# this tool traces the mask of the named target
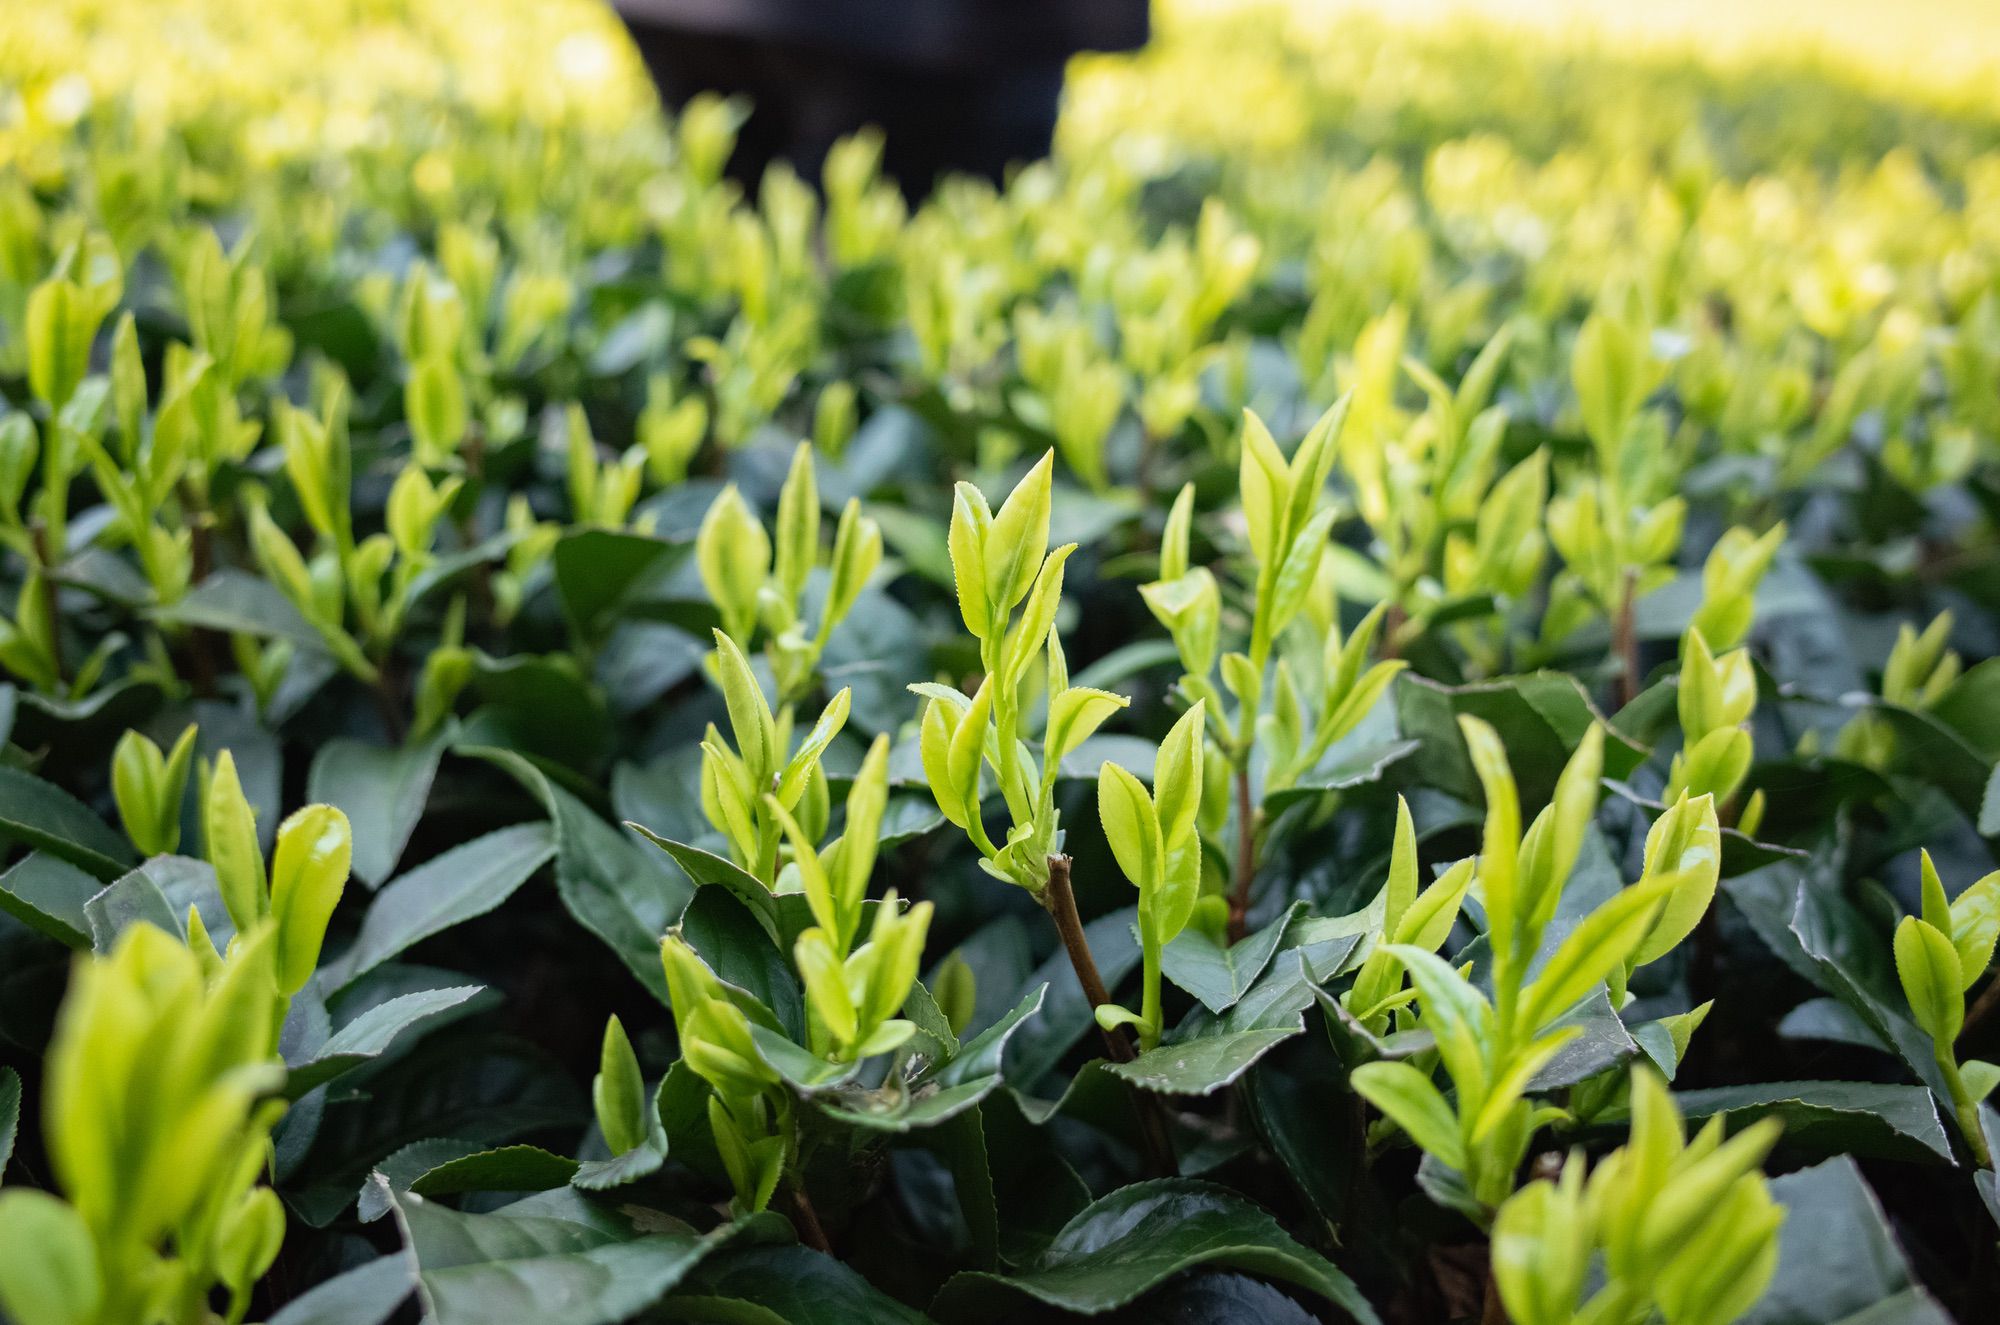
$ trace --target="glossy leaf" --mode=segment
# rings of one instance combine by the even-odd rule
[[[949,1321],[1016,1319],[1027,1301],[1081,1314],[1095,1314],[1123,1306],[1181,1271],[1198,1266],[1228,1267],[1297,1286],[1339,1306],[1364,1325],[1378,1325],[1379,1318],[1349,1279],[1322,1258],[1295,1243],[1264,1210],[1224,1189],[1185,1179],[1167,1179],[1127,1186],[1096,1202],[1070,1221],[1036,1261],[1012,1277],[966,1272],[949,1280],[932,1307],[932,1314]]]

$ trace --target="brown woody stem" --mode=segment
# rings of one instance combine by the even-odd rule
[[[1076,905],[1070,878],[1071,859],[1064,854],[1049,859],[1049,881],[1041,900],[1054,921],[1073,970],[1092,1010],[1112,1003],[1094,959]],[[1136,1055],[1130,1041],[1124,1033],[1099,1027],[1109,1058],[1116,1062],[1130,1062]]]
[[[1233,877],[1233,887],[1228,916],[1228,938],[1233,944],[1245,935],[1256,864],[1257,811],[1253,801],[1248,760],[1235,770],[1234,781],[1238,829]]]
[[[1639,656],[1636,626],[1636,571],[1627,568],[1613,629],[1614,648],[1620,663],[1619,695],[1621,708],[1633,702],[1639,691]]]
[[[795,1178],[787,1184],[789,1201],[792,1208],[792,1218],[801,1241],[816,1251],[831,1254],[831,1247],[816,1211],[801,1181]]]
[[[1080,986],[1093,1011],[1112,1002],[1094,959],[1077,909],[1071,882],[1071,860],[1066,854],[1049,857],[1049,881],[1040,898],[1055,923]],[[1174,1176],[1178,1168],[1159,1098],[1133,1084],[1132,1088],[1142,1147],[1150,1170],[1160,1176]],[[1108,1057],[1114,1062],[1130,1062],[1137,1056],[1125,1032],[1098,1026]]]
[[[1399,596],[1391,601],[1384,616],[1380,639],[1379,657],[1385,661],[1398,659],[1400,655],[1400,635],[1407,620],[1407,613]]]

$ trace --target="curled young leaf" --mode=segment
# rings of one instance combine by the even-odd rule
[[[263,858],[250,806],[242,790],[231,751],[222,751],[205,787],[202,818],[205,853],[217,876],[218,886],[232,922],[239,931],[247,930],[270,911]]]
[[[791,465],[781,490],[776,523],[775,553],[771,577],[789,602],[796,604],[804,592],[807,579],[818,558],[820,510],[810,443],[802,442],[795,449]]]
[[[1098,809],[1107,839],[1122,871],[1145,894],[1158,885],[1165,851],[1160,824],[1150,795],[1137,777],[1115,764],[1107,762],[1100,766],[1098,782]]]
[[[1004,616],[1027,595],[1043,563],[1049,536],[1054,452],[1046,452],[1003,502],[982,539],[982,570],[985,599],[995,616]]]
[[[648,1105],[637,1059],[620,1020],[613,1015],[607,1021],[601,1049],[599,1070],[592,1083],[592,1094],[595,1116],[608,1148],[615,1157],[644,1143],[649,1130],[646,1120]]]
[[[1956,1039],[1964,1019],[1964,982],[1957,952],[1950,939],[1927,921],[1906,915],[1895,932],[1893,947],[1897,973],[1917,1025],[1939,1046],[1948,1046]]]
[[[1693,933],[1713,899],[1719,878],[1721,860],[1720,831],[1712,795],[1689,798],[1685,794],[1654,823],[1647,836],[1642,880],[1671,875],[1676,881],[1652,928],[1630,958],[1633,969],[1660,959]]]
[[[346,814],[331,805],[310,805],[289,816],[279,828],[272,865],[270,907],[277,926],[278,983],[283,993],[297,993],[313,975],[328,924],[348,879],[352,846],[351,829]]]

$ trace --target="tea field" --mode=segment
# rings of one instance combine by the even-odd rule
[[[905,195],[864,132],[811,177],[727,171],[748,105],[706,97],[665,118],[614,14],[585,0],[53,1],[0,7],[0,1319],[18,1325],[1010,1322],[1060,1320],[1529,1325],[1974,1325],[2000,1300],[2000,975],[2000,22],[1967,0],[1906,5],[1167,3],[1145,51],[1075,61],[1051,158]]]

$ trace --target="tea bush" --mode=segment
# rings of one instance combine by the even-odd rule
[[[746,107],[708,98],[661,122],[608,14],[580,5],[67,1],[0,12],[0,977],[0,1314],[22,1325],[441,1322],[1154,1320],[1823,1325],[1985,1319],[1995,1295],[2000,878],[2000,109],[1982,85],[1925,85],[1782,54],[1726,64],[1452,27],[1174,6],[1148,52],[1078,64],[1055,158],[906,202],[865,133],[837,145],[815,182],[779,166],[747,190],[725,174]]]

